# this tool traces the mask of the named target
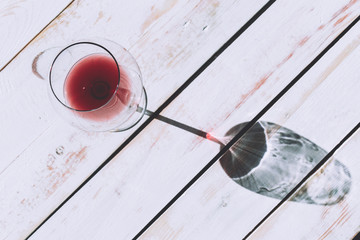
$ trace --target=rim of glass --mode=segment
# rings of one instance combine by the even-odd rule
[[[95,111],[105,106],[113,99],[117,92],[120,85],[120,69],[117,61],[112,53],[106,48],[98,43],[86,41],[82,41],[80,42],[72,43],[63,49],[57,54],[52,63],[50,68],[49,79],[50,88],[53,94],[57,100],[59,102],[64,106],[69,109],[72,110],[79,112],[90,112]],[[111,97],[107,102],[100,106],[96,108],[89,110],[79,110],[71,107],[62,102],[55,93],[52,85],[51,76],[52,70],[55,63],[57,59],[63,52],[69,48],[80,44],[89,44],[94,45],[103,49],[112,57],[115,62],[118,72],[118,82],[116,88]]]

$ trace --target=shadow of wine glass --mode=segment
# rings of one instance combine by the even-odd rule
[[[289,129],[273,123],[261,121],[258,122],[250,129],[224,154],[220,160],[221,166],[229,177],[238,184],[247,189],[259,194],[277,199],[283,199],[328,153],[313,142]],[[338,203],[349,193],[351,186],[351,176],[349,170],[342,163],[335,159],[330,159],[326,165],[321,168],[320,172],[312,176],[299,190],[295,195],[290,198],[291,201],[321,205],[330,205]],[[226,138],[232,138],[248,123],[241,123],[230,129],[226,134]]]

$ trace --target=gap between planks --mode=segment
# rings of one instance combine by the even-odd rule
[[[4,70],[21,52],[35,39],[53,22],[68,8],[73,4],[75,0],[73,0],[63,9],[48,23],[31,39],[30,39],[28,43],[27,43],[11,58],[0,70],[0,72]]]

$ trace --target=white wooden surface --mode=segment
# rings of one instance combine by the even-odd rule
[[[265,115],[262,120],[274,122],[283,125],[308,138],[327,150],[331,150],[347,133],[353,127],[358,123],[360,114],[359,95],[360,85],[357,79],[359,72],[356,63],[360,53],[358,32],[360,28],[359,23],[343,40],[304,76],[298,84],[292,89],[271,109]],[[277,204],[278,200],[265,197],[254,193],[241,187],[230,179],[225,173],[219,163],[216,163],[201,179],[197,181],[187,193],[177,202],[144,234],[142,239],[165,239],[172,234],[173,239],[239,239],[243,237]],[[299,214],[303,208],[315,208],[306,204],[290,203],[295,204]],[[232,126],[236,124],[241,115],[241,111],[234,113]],[[286,231],[285,224],[277,231]],[[285,239],[283,238],[263,238],[267,239]],[[289,219],[295,215],[288,215]],[[299,225],[293,225],[295,229]]]
[[[360,89],[360,84],[357,80],[360,74],[357,64],[360,54],[360,37],[358,33],[360,29],[360,23],[349,33],[319,62],[271,109],[264,116],[262,120],[280,124],[291,129],[329,151],[359,122],[360,112],[360,98],[358,93]],[[218,162],[217,162],[166,212],[144,234],[141,239],[241,239],[280,201],[257,194],[242,187],[228,177]],[[256,239],[317,239],[317,230],[321,221],[320,210],[330,208],[300,203],[290,202],[286,204],[292,207],[293,211],[284,213],[280,227],[277,218],[263,226],[267,231],[261,231]],[[355,165],[346,164],[345,158],[340,158],[348,167],[355,180],[355,185],[360,176]],[[349,219],[349,234],[357,230],[358,218]],[[311,219],[311,215],[305,219],[301,217],[304,210],[310,213],[319,208],[316,214],[318,222]],[[242,110],[232,113],[233,125],[241,118]],[[355,189],[355,196],[351,196],[354,208],[358,203],[358,195]],[[308,229],[305,235],[292,235],[301,232],[301,229]],[[333,208],[342,209],[345,205],[341,203]],[[333,222],[324,224],[329,227]],[[209,88],[203,86],[204,91]],[[339,229],[338,234],[342,234]]]
[[[2,37],[0,39],[0,72],[8,62],[51,21],[73,1],[69,0],[57,0],[53,1],[41,0],[2,0],[0,3],[0,32]]]
[[[73,4],[20,54],[0,75],[0,107],[2,114],[0,120],[1,132],[0,145],[3,153],[0,168],[0,238],[15,239],[25,237],[45,218],[113,152],[134,130],[116,134],[104,133],[87,133],[74,129],[66,124],[55,114],[47,100],[46,82],[36,78],[31,71],[31,61],[42,50],[52,46],[57,46],[78,38],[104,37],[117,41],[130,50],[137,60],[142,70],[145,84],[149,97],[149,109],[155,109],[165,100],[260,8],[267,2],[263,0],[257,1],[240,0],[235,2],[199,1],[94,1],[78,1]]]
[[[341,160],[350,169],[352,176],[352,187],[348,196],[339,204],[327,206],[317,206],[301,205],[290,202],[285,203],[265,222],[251,235],[249,239],[286,239],[291,231],[291,239],[352,239],[356,234],[360,232],[360,211],[359,207],[360,189],[360,176],[359,172],[360,166],[359,162],[360,154],[360,131],[358,131],[334,154],[334,158]],[[316,181],[322,170],[321,168],[317,173],[304,184],[315,186],[319,188],[323,187],[316,184]],[[303,190],[300,187],[299,191]],[[288,230],[284,231],[285,227]]]
[[[164,115],[196,127],[222,135],[232,126],[250,119],[278,92],[355,18],[360,4],[350,4],[346,0],[323,9],[324,1],[309,2],[305,4],[286,1],[278,1],[232,45],[164,111]],[[198,172],[219,150],[219,146],[212,142],[206,141],[174,127],[155,121],[148,127],[50,219],[34,235],[31,239],[42,239],[55,236],[59,239],[64,238],[111,239],[115,236],[121,239],[131,238]],[[331,148],[349,126],[343,121],[344,127],[334,134],[335,138],[321,146]],[[258,216],[251,218],[253,222],[261,218],[276,201],[270,200]],[[285,122],[291,127],[298,126],[293,130],[299,130],[299,123],[292,118],[293,123],[289,120]],[[320,125],[318,119],[309,130],[311,132]],[[284,115],[279,115],[277,122],[284,123]],[[239,188],[222,173],[224,180]],[[178,232],[169,232],[168,239]],[[312,136],[319,136],[321,132],[314,132]],[[350,121],[354,120],[350,112],[348,116]],[[246,220],[252,215],[249,211]],[[283,104],[291,110],[291,106]],[[310,85],[308,91],[315,85]]]

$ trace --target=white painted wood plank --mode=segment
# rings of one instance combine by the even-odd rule
[[[334,154],[333,159],[339,159],[350,169],[352,178],[351,190],[347,197],[339,203],[334,205],[324,206],[319,205],[315,206],[304,206],[291,202],[286,202],[266,221],[251,235],[249,239],[285,239],[291,231],[291,239],[353,239],[356,234],[360,232],[360,210],[359,206],[360,190],[360,175],[358,171],[360,167],[359,163],[360,153],[360,131],[358,131]],[[305,190],[305,187],[320,188],[326,187],[317,183],[321,174],[328,166],[324,166],[308,180],[298,192]]]
[[[0,3],[0,32],[2,37],[0,39],[0,70],[30,41],[68,5],[74,1],[68,0],[57,0],[53,1],[41,0],[2,0]]]
[[[47,99],[46,82],[38,79],[31,73],[31,62],[40,51],[49,47],[60,45],[77,38],[104,37],[117,41],[129,49],[140,65],[149,97],[149,109],[155,109],[166,99],[263,5],[266,1],[253,1],[243,0],[234,2],[200,1],[109,1],[92,2],[84,1],[76,2],[68,9],[23,51],[0,75],[0,107],[2,114],[0,121],[1,128],[0,147],[6,150],[0,163],[0,206],[0,237],[17,238],[25,237],[45,218],[111,154],[135,129],[122,133],[113,134],[107,133],[84,133],[65,124],[53,111]],[[21,65],[21,71],[14,71]],[[119,9],[124,9],[121,15]]]
[[[356,4],[342,9],[349,3],[345,1],[341,4],[324,9],[322,1],[314,2],[310,1],[306,4],[283,1],[278,1],[242,36],[236,41],[164,111],[165,115],[195,127],[222,135],[231,127],[240,122],[248,121],[339,33],[356,15],[356,11],[360,6]],[[219,151],[219,146],[215,143],[207,141],[169,125],[154,121],[118,155],[35,233],[32,239],[55,238],[81,238],[96,239],[101,237],[105,239],[117,238],[126,239],[133,237],[201,168]],[[223,179],[236,186],[222,171]],[[167,238],[172,238],[177,232],[168,232]],[[312,25],[304,24],[308,22],[317,23]],[[342,135],[340,130],[336,136]],[[330,145],[337,141],[333,139]],[[279,12],[284,13],[280,18]],[[338,22],[343,17],[344,21]]]
[[[291,129],[327,150],[331,150],[360,120],[360,99],[359,95],[360,85],[357,80],[360,73],[357,65],[360,54],[360,46],[359,35],[360,23],[355,28],[316,64],[288,93],[265,114],[262,120],[276,123]],[[168,239],[170,235],[172,239],[242,239],[280,200],[264,196],[244,188],[228,177],[218,161],[188,190],[188,191],[145,232],[141,239]],[[310,232],[319,228],[320,214],[317,223],[309,218],[305,220],[301,217],[303,211],[310,213],[318,208],[328,208],[310,204],[289,202],[287,205],[292,207],[296,212],[291,212],[284,216],[281,227],[276,225],[280,223],[276,219],[271,223],[264,225],[267,231],[261,231],[258,239],[315,239]],[[237,124],[243,112],[238,110],[231,115],[233,122],[230,126]],[[308,235],[294,236],[294,231],[301,232],[303,228],[309,228]],[[344,162],[353,176],[358,174],[353,166]],[[301,171],[295,166],[290,166],[292,171]],[[334,208],[341,208],[345,206],[341,203]],[[355,200],[354,207],[359,202]]]

